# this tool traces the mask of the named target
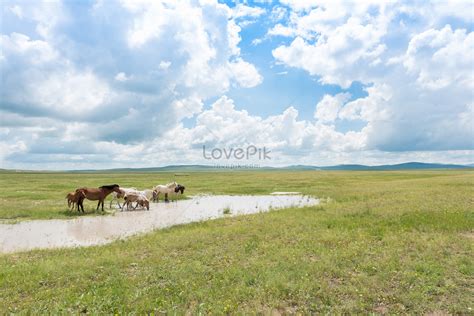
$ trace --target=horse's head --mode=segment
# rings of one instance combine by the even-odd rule
[[[174,181],[175,182],[168,183],[166,186],[169,188],[175,188],[178,184]]]
[[[117,198],[123,198],[125,196],[126,192],[125,190],[121,189],[118,190],[121,192],[117,192]]]
[[[184,194],[185,187],[183,185],[177,184],[177,185],[174,190],[175,192],[176,193],[181,192],[181,194]]]
[[[74,194],[71,195],[71,197],[74,197],[78,199],[82,199],[86,198],[86,194],[84,189],[80,188],[82,189],[77,189]]]

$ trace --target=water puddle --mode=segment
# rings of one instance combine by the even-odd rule
[[[264,212],[274,209],[293,207],[301,207],[319,204],[319,200],[311,197],[298,195],[272,195],[252,196],[244,195],[240,196],[219,195],[215,196],[195,196],[191,199],[168,203],[150,203],[150,211],[137,210],[133,211],[117,212],[111,216],[91,217],[82,217],[70,220],[38,220],[21,222],[16,224],[0,224],[0,253],[10,253],[35,249],[86,246],[106,244],[115,240],[133,235],[171,226],[206,220],[227,216],[232,216]]]

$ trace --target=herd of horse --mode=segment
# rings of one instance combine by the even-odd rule
[[[84,209],[83,202],[85,199],[93,201],[99,201],[96,210],[97,211],[101,205],[103,213],[104,209],[104,202],[107,196],[111,194],[113,197],[110,203],[110,208],[112,208],[112,203],[115,201],[122,210],[131,208],[135,209],[139,206],[148,210],[150,201],[159,202],[160,194],[164,195],[164,201],[169,203],[169,196],[174,197],[179,193],[184,194],[185,187],[175,182],[172,182],[165,185],[157,185],[151,189],[140,191],[135,188],[121,188],[118,184],[106,185],[96,188],[91,188],[85,187],[77,189],[73,192],[68,193],[66,197],[69,209],[73,210],[76,206],[78,212],[82,211],[84,214]],[[119,199],[124,199],[123,205],[120,205]],[[137,204],[133,207],[134,202]]]

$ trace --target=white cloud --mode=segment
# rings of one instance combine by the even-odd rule
[[[312,75],[319,75],[322,83],[337,84],[345,88],[349,87],[352,81],[357,80],[365,81],[366,77],[361,65],[370,63],[377,59],[384,51],[384,46],[379,42],[386,31],[386,22],[384,18],[374,19],[366,21],[354,17],[348,19],[344,24],[334,27],[328,32],[321,34],[314,43],[308,42],[305,37],[312,37],[311,28],[298,31],[292,28],[278,25],[273,29],[269,31],[269,35],[277,35],[291,36],[300,32],[302,36],[297,36],[289,46],[282,45],[273,50],[273,56],[279,61],[290,66],[305,69]]]
[[[243,87],[248,88],[254,87],[260,84],[263,80],[263,78],[253,64],[251,64],[239,58],[235,61],[230,63],[230,68],[233,74],[235,79],[239,84],[239,85]]]
[[[256,38],[252,40],[252,45],[255,46],[256,46],[262,43],[263,41],[263,39],[261,38]]]
[[[323,122],[363,121],[365,125],[360,131],[366,136],[365,150],[374,149],[393,151],[418,150],[457,150],[474,148],[472,132],[465,124],[459,124],[460,117],[466,118],[465,106],[472,103],[473,76],[472,67],[474,63],[474,34],[462,28],[455,29],[441,23],[449,17],[466,17],[455,10],[441,10],[442,2],[418,4],[405,3],[401,4],[374,2],[357,3],[350,1],[317,1],[311,2],[285,1],[291,9],[287,23],[278,24],[269,30],[268,34],[290,36],[292,43],[281,45],[272,51],[276,61],[288,66],[306,70],[309,74],[317,77],[323,84],[336,84],[343,88],[348,88],[356,81],[366,86],[367,96],[356,99],[343,105],[339,102],[328,102],[334,98],[327,95],[315,115]],[[456,1],[453,5],[459,9],[464,5]]]
[[[232,11],[225,5],[212,1],[196,3],[168,1],[122,1],[119,5],[105,1],[84,5],[90,7],[80,12],[72,11],[74,6],[68,2],[34,3],[22,12],[22,22],[17,21],[8,27],[19,31],[1,35],[2,53],[0,63],[3,79],[1,92],[3,116],[12,114],[23,118],[10,122],[8,147],[21,140],[26,149],[16,156],[11,150],[3,159],[29,160],[35,159],[53,164],[54,159],[80,161],[82,156],[86,161],[98,163],[108,154],[96,148],[106,146],[143,146],[177,126],[182,119],[191,117],[201,112],[205,100],[225,93],[232,86],[253,87],[263,81],[255,66],[241,58],[239,46],[241,29],[235,22]],[[47,159],[34,151],[34,144],[46,139],[51,152],[63,145],[64,151]],[[95,148],[95,152],[87,157],[78,153],[70,143],[75,139],[81,139]],[[237,15],[242,20],[260,15],[260,10],[242,7]],[[23,119],[34,122],[39,129],[27,134]],[[123,159],[126,154],[117,152],[111,154]],[[81,28],[81,32],[70,31]]]
[[[301,11],[308,10],[317,6],[321,1],[313,0],[282,0],[281,3],[288,6],[292,9],[296,11]]]
[[[21,7],[22,6],[16,5],[14,5],[9,8],[11,12],[17,16],[17,17],[21,19],[23,16],[23,11]]]
[[[272,10],[270,16],[271,20],[277,22],[283,19],[284,19],[287,14],[287,9],[283,7],[279,6],[275,6]]]
[[[2,47],[2,56],[12,58],[15,56],[19,56],[26,59],[34,65],[45,63],[53,60],[58,57],[58,53],[48,42],[40,40],[32,40],[26,35],[18,33],[12,33],[10,36],[6,35],[1,35],[0,40],[0,44]]]
[[[174,112],[175,112],[177,117],[182,118],[187,117],[185,118],[190,118],[192,117],[196,114],[201,112],[203,107],[203,104],[202,100],[198,97],[194,96],[190,96],[190,97],[177,100],[175,100],[172,104],[172,108]]]
[[[198,114],[195,128],[182,128],[172,131],[181,137],[192,139],[192,147],[199,147],[204,145],[222,147],[253,145],[270,148],[275,154],[279,155],[282,161],[295,154],[315,150],[332,150],[336,151],[357,150],[363,149],[365,145],[365,135],[361,132],[351,132],[345,133],[337,132],[334,126],[325,124],[322,120],[313,122],[298,119],[299,112],[293,107],[289,107],[280,114],[263,118],[251,115],[245,110],[236,110],[233,100],[224,96],[211,105],[210,109]],[[347,99],[347,95],[338,95],[342,102]]]
[[[279,36],[290,37],[295,35],[295,33],[294,29],[290,27],[284,26],[281,24],[276,24],[273,28],[269,30],[267,34],[270,36]]]
[[[169,61],[161,61],[159,65],[159,69],[164,70],[168,69],[171,65],[171,62]]]
[[[447,6],[441,2],[411,4],[373,1],[283,1],[268,13],[262,8],[239,4],[233,9],[215,1],[184,2],[139,0],[121,1],[119,5],[106,1],[98,1],[87,10],[73,11],[70,3],[58,1],[10,8],[9,19],[16,19],[18,25],[8,25],[9,34],[1,34],[0,68],[2,72],[0,161],[4,167],[57,168],[144,166],[183,163],[211,163],[202,158],[202,146],[243,146],[252,144],[272,149],[272,161],[258,164],[281,165],[298,163],[317,164],[398,162],[417,160],[440,162],[472,162],[473,148],[473,33],[463,26],[470,22],[469,4],[456,1]],[[272,52],[277,63],[305,70],[324,84],[336,84],[329,90],[339,92],[325,95],[317,104],[313,119],[301,119],[297,108],[291,107],[265,118],[237,108],[249,108],[253,104],[240,104],[236,107],[233,100],[224,96],[231,87],[252,88],[264,82],[257,66],[244,59],[249,52],[240,48],[242,28],[264,17],[268,18],[259,25],[269,25],[266,35],[252,41],[255,46],[264,40],[277,45]],[[360,83],[351,89],[352,101],[346,89],[356,82]],[[186,120],[181,121],[195,117],[195,125]],[[209,108],[206,102],[217,99]],[[286,69],[275,74],[288,74]],[[359,86],[366,91],[360,96]],[[277,78],[292,80],[293,76]]]
[[[238,3],[232,10],[232,17],[237,19],[238,18],[242,18],[249,17],[256,18],[260,16],[265,13],[265,9],[258,7],[253,7],[240,3]]]
[[[166,27],[166,25],[172,22],[174,18],[177,18],[179,13],[175,10],[177,3],[166,1],[122,1],[122,5],[133,13],[136,13],[132,25],[133,25],[128,31],[128,43],[131,48],[138,48],[153,38],[159,38],[163,33]],[[185,11],[189,13],[194,13],[187,10]]]
[[[116,80],[120,82],[124,82],[130,79],[126,76],[126,74],[122,72],[119,72],[119,74],[118,72],[114,78]]]
[[[448,24],[442,30],[431,29],[416,35],[411,39],[404,57],[403,58],[403,64],[409,72],[417,76],[417,82],[423,87],[431,89],[439,89],[452,84],[459,84],[464,85],[471,89],[474,89],[474,73],[472,68],[474,64],[474,33],[467,33],[466,30],[460,29],[453,31]]]
[[[72,114],[79,115],[85,111],[93,111],[96,107],[101,106],[109,102],[112,93],[107,85],[96,77],[92,72],[87,71],[82,73],[78,73],[74,71],[70,71],[61,74],[57,73],[44,78],[44,81],[36,83],[30,87],[31,98],[30,103],[34,100],[39,104],[52,108],[58,111],[67,111]]]
[[[329,95],[324,95],[321,101],[318,102],[314,116],[318,120],[322,122],[332,122],[336,120],[338,116],[339,111],[343,105],[350,97],[350,93],[341,93],[333,96]]]
[[[366,88],[368,95],[369,96],[356,99],[350,102],[345,103],[343,107],[339,107],[338,118],[346,120],[362,120],[367,122],[388,120],[390,116],[388,101],[392,98],[392,93],[390,87],[386,85],[377,85],[372,87]],[[344,103],[347,99],[343,101]]]

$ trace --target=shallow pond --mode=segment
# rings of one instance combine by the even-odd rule
[[[176,225],[218,218],[225,216],[231,216],[249,214],[268,211],[272,209],[309,206],[319,204],[319,200],[311,197],[298,195],[264,195],[258,196],[240,195],[211,195],[207,196],[195,196],[190,199],[167,203],[151,203],[149,211],[143,210],[117,211],[113,215],[96,217],[81,217],[69,220],[38,220],[21,222],[16,224],[0,224],[0,253],[8,253],[35,249],[100,245],[133,235]]]

